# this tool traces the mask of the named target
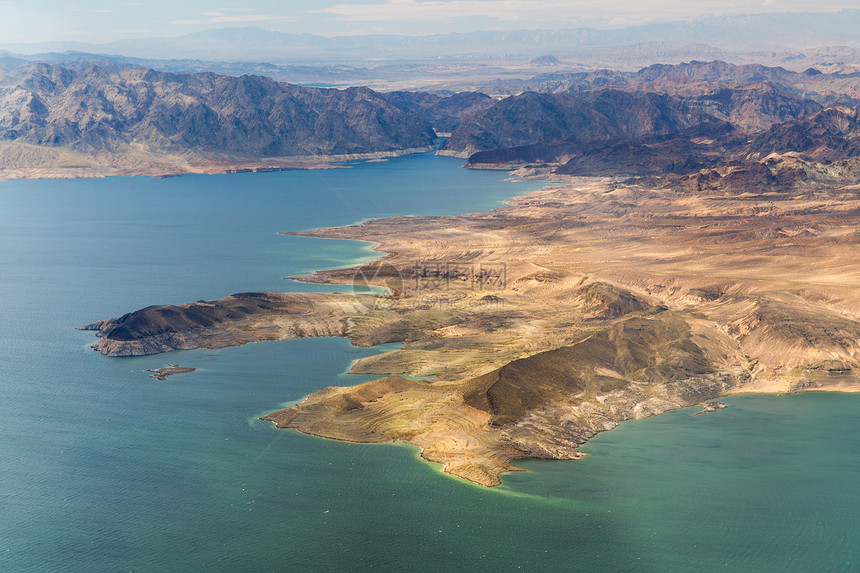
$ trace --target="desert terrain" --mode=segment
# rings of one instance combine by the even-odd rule
[[[451,217],[398,217],[309,232],[304,235],[372,241],[386,257],[367,267],[322,272],[298,278],[305,281],[344,284],[344,293],[310,294],[247,293],[215,301],[146,309],[87,326],[100,337],[95,347],[104,354],[118,356],[312,336],[343,336],[362,346],[401,341],[401,349],[360,359],[351,371],[381,376],[378,380],[357,386],[323,388],[298,405],[263,417],[278,426],[328,438],[361,442],[407,441],[420,447],[424,458],[441,464],[445,472],[491,487],[522,458],[577,459],[581,443],[627,419],[638,419],[738,392],[860,391],[857,354],[860,349],[860,270],[855,263],[860,239],[860,185],[793,182],[786,185],[755,185],[748,171],[728,168],[705,177],[637,179],[555,177],[559,182],[494,211]],[[386,295],[368,293],[367,285],[388,287]]]

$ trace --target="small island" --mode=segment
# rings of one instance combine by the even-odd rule
[[[161,381],[165,381],[168,376],[193,372],[196,371],[196,368],[186,367],[182,367],[176,364],[168,364],[167,367],[146,370],[152,373],[148,377]]]

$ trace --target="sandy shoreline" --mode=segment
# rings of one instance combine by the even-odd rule
[[[50,179],[99,178],[121,176],[145,176],[161,178],[198,174],[260,173],[278,171],[343,168],[345,163],[356,161],[381,161],[406,155],[433,152],[433,147],[355,154],[259,158],[212,157],[157,154],[137,150],[126,153],[104,153],[96,155],[85,154],[62,148],[50,148],[5,142],[0,144],[0,181],[20,179]]]

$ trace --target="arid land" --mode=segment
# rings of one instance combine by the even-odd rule
[[[379,380],[356,386],[323,388],[298,405],[265,416],[277,426],[329,438],[359,442],[407,441],[419,446],[425,459],[441,463],[445,472],[491,487],[522,458],[576,459],[581,443],[627,419],[639,419],[737,392],[860,391],[860,264],[860,185],[798,183],[792,186],[731,185],[727,171],[708,180],[645,180],[621,182],[603,178],[570,178],[491,212],[449,217],[397,217],[301,234],[372,241],[386,257],[367,267],[315,273],[300,280],[346,284],[345,293],[246,293],[215,301],[151,307],[86,327],[98,331],[97,349],[108,356],[151,354],[176,349],[234,346],[248,342],[314,336],[344,336],[360,347],[402,341],[403,348],[357,361],[352,372],[379,375]],[[363,294],[365,283],[390,287],[389,296]]]
[[[53,147],[41,146],[17,142],[1,142],[0,147],[0,181],[16,179],[47,179],[98,178],[114,176],[141,176],[164,177],[194,174],[213,174],[291,170],[337,168],[349,161],[384,159],[415,153],[424,153],[432,151],[432,147],[357,154],[275,157],[255,157],[224,153],[159,153],[141,146],[130,145],[114,151],[82,152],[68,146]]]

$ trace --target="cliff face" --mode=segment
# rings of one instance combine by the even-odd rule
[[[461,92],[445,97],[430,93],[406,91],[399,91],[385,94],[386,98],[399,107],[414,111],[433,126],[439,132],[451,132],[466,118],[474,114],[485,111],[495,104],[495,100],[485,94],[476,92]]]
[[[435,137],[429,124],[412,111],[406,110],[366,87],[343,90],[300,87],[257,76],[228,77],[209,73],[191,74],[172,74],[137,68],[120,70],[91,67],[79,70],[40,64],[0,73],[0,139],[42,146],[65,146],[88,152],[137,146],[151,152],[174,153],[225,153],[251,157],[336,155],[393,151],[431,146]]]

